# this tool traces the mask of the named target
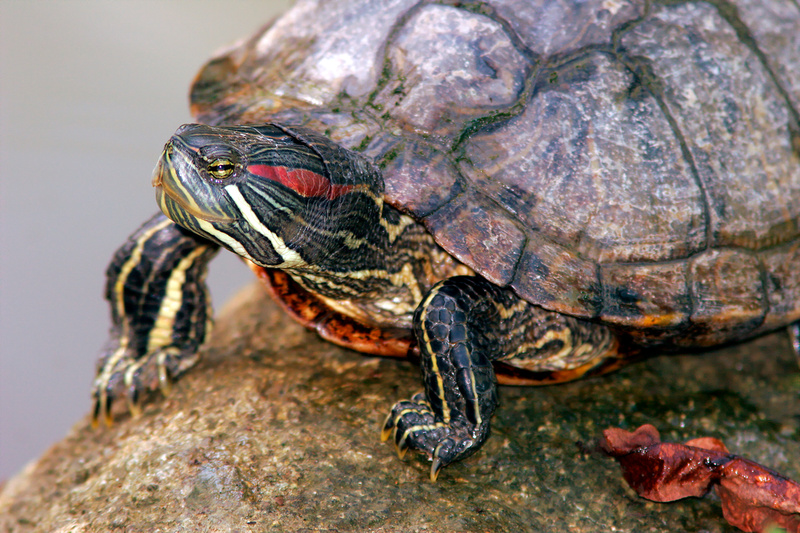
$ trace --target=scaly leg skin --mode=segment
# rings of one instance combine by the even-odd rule
[[[519,361],[522,367],[547,372],[579,367],[582,373],[616,355],[616,339],[607,328],[544,310],[519,298],[510,290],[498,287],[481,278],[462,276],[447,279],[434,286],[415,313],[414,324],[419,349],[425,392],[395,405],[383,426],[382,440],[392,436],[401,458],[409,448],[428,454],[432,461],[430,477],[435,481],[442,467],[473,454],[488,438],[491,417],[498,404],[492,361],[501,359],[512,365]]]
[[[117,399],[124,398],[131,414],[138,415],[143,394],[158,389],[168,393],[171,382],[197,362],[197,352],[210,333],[212,312],[205,281],[207,266],[219,247],[177,226],[162,214],[157,214],[137,230],[115,254],[107,270],[106,297],[110,305],[112,322],[111,337],[100,357],[92,394],[94,401],[94,424],[101,418],[110,426],[112,419],[112,406]]]

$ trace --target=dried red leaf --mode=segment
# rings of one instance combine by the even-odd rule
[[[715,487],[721,500],[724,518],[731,524],[746,532],[762,532],[777,525],[793,533],[800,533],[800,484],[754,462],[729,453],[723,443],[717,439],[705,437],[691,440],[684,444],[661,442],[658,432],[652,425],[643,425],[632,433],[619,428],[610,428],[604,431],[601,447],[621,464],[624,479],[641,497],[660,502],[667,502],[691,496],[700,497]]]

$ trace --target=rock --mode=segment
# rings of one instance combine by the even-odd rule
[[[256,284],[244,290],[222,312],[202,363],[174,386],[168,398],[154,397],[139,418],[121,417],[113,427],[92,429],[88,415],[63,439],[0,490],[0,530],[6,532],[57,531],[443,531],[736,531],[724,522],[718,502],[709,497],[666,504],[647,502],[627,487],[615,462],[593,450],[602,430],[610,426],[633,428],[645,423],[654,423],[665,440],[684,441],[699,435],[721,438],[732,451],[771,467],[794,479],[800,478],[800,401],[800,373],[784,333],[702,355],[657,357],[608,376],[545,388],[501,388],[501,406],[494,417],[493,436],[479,453],[444,470],[436,483],[429,482],[427,459],[411,453],[399,461],[391,445],[379,442],[380,426],[393,403],[420,390],[418,370],[408,362],[367,357],[328,344],[288,319]]]

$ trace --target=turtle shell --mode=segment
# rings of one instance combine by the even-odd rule
[[[615,325],[643,342],[701,346],[738,339],[800,320],[800,229],[800,62],[800,12],[793,2],[666,2],[511,0],[447,5],[401,0],[383,2],[343,1],[300,1],[280,19],[215,56],[200,72],[191,90],[192,111],[198,121],[214,124],[277,122],[308,126],[372,158],[384,173],[387,202],[418,218],[448,252],[495,284],[512,287],[522,298],[551,310]]]

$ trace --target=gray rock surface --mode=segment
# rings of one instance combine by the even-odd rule
[[[327,344],[288,319],[255,284],[242,291],[222,312],[202,364],[174,386],[171,396],[149,402],[140,418],[121,417],[113,427],[92,429],[88,415],[67,436],[1,488],[0,493],[0,532],[67,531],[539,531],[604,532],[737,531],[724,523],[718,501],[713,496],[660,505],[638,498],[624,482],[615,462],[593,450],[601,430],[612,425],[631,429],[648,422],[658,427],[664,440],[680,441],[699,436],[718,436],[732,450],[800,480],[800,373],[784,333],[706,354],[660,357],[630,367],[609,376],[543,388],[501,388],[502,403],[494,419],[493,436],[478,454],[443,471],[436,483],[429,482],[427,459],[410,452],[402,462],[378,437],[381,423],[394,401],[421,390],[417,369],[408,362],[366,357]]]

